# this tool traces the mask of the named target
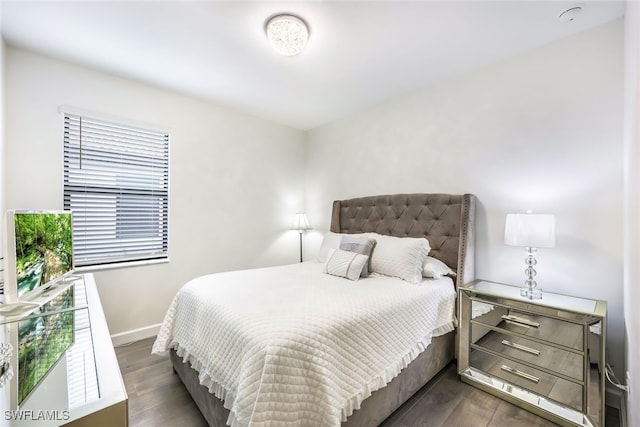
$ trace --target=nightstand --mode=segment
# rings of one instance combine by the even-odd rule
[[[459,288],[459,339],[458,372],[464,381],[563,426],[604,426],[606,302],[544,292],[542,300],[531,300],[520,296],[520,287],[481,280],[476,280]]]

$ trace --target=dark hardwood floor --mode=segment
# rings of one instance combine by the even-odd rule
[[[384,422],[381,427],[437,427],[441,426],[470,427],[496,427],[503,426],[516,427],[555,426],[555,424],[459,381],[454,363],[450,365],[418,392]],[[207,425],[195,404],[178,378],[173,372],[168,357],[161,357],[151,354],[151,349],[154,339],[147,339],[116,348],[116,352],[129,398],[129,425],[133,427],[160,426],[198,427]],[[616,410],[607,410],[606,427],[616,427],[620,425]]]

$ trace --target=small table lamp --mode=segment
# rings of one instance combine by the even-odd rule
[[[309,223],[305,213],[296,213],[294,220],[294,229],[299,232],[300,242],[300,262],[303,262],[303,255],[302,236],[305,230],[310,229]]]
[[[528,266],[525,270],[526,278],[525,282],[526,288],[521,289],[521,295],[530,299],[542,299],[542,291],[536,288],[537,284],[534,278],[536,274],[534,267],[537,263],[535,256],[537,248],[553,248],[555,245],[555,220],[554,215],[544,214],[528,214],[508,214],[506,218],[504,243],[507,245],[525,247],[527,257],[524,262]]]

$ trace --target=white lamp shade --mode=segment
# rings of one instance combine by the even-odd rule
[[[294,229],[300,231],[310,229],[310,226],[307,218],[305,213],[296,213],[294,220]]]
[[[504,243],[507,245],[540,248],[553,248],[555,245],[555,219],[554,215],[546,214],[508,214],[506,218]]]

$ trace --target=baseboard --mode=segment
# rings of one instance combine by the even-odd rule
[[[627,422],[626,399],[625,393],[623,391],[616,388],[612,388],[606,387],[606,395],[605,397],[606,405],[616,409],[619,411],[620,419],[620,427],[626,427]]]
[[[129,343],[156,336],[158,334],[161,324],[158,324],[119,333],[111,335],[111,339],[114,347],[124,345]]]

